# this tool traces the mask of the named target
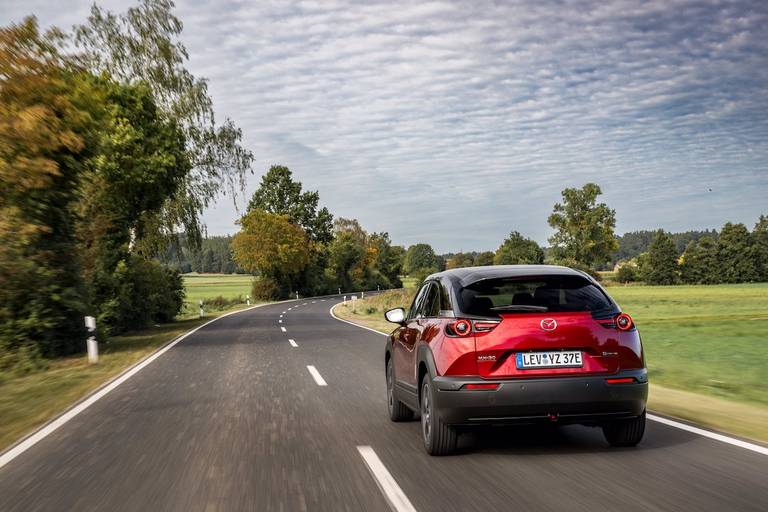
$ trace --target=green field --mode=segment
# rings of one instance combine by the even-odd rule
[[[183,275],[186,294],[185,301],[197,303],[201,299],[210,299],[221,296],[227,299],[233,299],[239,297],[245,298],[245,296],[250,294],[253,276],[240,274],[199,274],[192,273]]]
[[[641,333],[646,353],[647,363],[652,381],[662,385],[732,399],[768,404],[768,283],[759,284],[655,287],[651,286],[613,286],[608,289],[613,298],[634,318]]]

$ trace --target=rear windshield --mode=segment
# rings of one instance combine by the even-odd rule
[[[482,280],[467,286],[459,292],[460,309],[464,314],[482,316],[496,316],[509,313],[551,312],[572,312],[587,311],[595,313],[613,310],[615,306],[601,289],[586,279],[576,276],[545,276],[519,278],[511,277]]]

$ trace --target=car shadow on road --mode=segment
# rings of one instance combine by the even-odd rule
[[[494,427],[483,427],[465,432],[460,438],[458,453],[482,453],[528,455],[572,454],[586,454],[664,449],[689,443],[697,438],[693,435],[683,431],[666,427],[649,422],[646,429],[645,437],[637,447],[629,448],[611,448],[604,438],[600,428],[571,425],[567,426],[537,425]]]

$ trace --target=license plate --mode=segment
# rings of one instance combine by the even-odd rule
[[[579,351],[558,351],[554,352],[538,352],[516,353],[516,365],[518,369],[551,368],[576,367],[582,367],[582,353]]]

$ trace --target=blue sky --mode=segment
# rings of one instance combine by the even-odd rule
[[[358,218],[368,231],[388,231],[396,244],[431,243],[439,252],[494,249],[512,229],[545,243],[551,232],[545,221],[562,188],[595,181],[604,189],[604,201],[617,211],[617,232],[661,227],[672,231],[719,227],[727,220],[753,225],[760,213],[768,213],[768,1],[580,1],[354,2],[330,0],[313,2],[177,1],[193,73],[207,77],[219,117],[230,117],[243,128],[245,142],[256,155],[255,173],[238,203],[242,207],[271,163],[287,164],[306,188],[320,190],[321,201],[337,216]],[[86,18],[89,2],[68,1],[66,10],[56,1],[0,0],[0,24],[34,13],[43,25],[54,24],[66,29]],[[234,233],[237,213],[231,197],[223,198],[204,215],[210,234]],[[125,2],[101,2],[112,10],[123,11]]]

